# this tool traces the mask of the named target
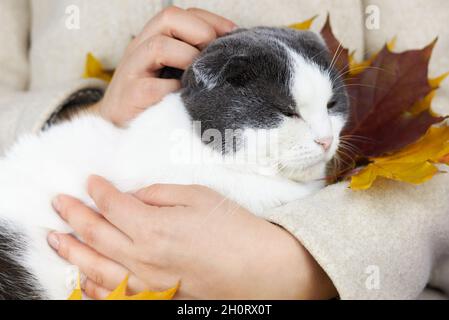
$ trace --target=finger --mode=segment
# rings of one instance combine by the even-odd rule
[[[200,186],[192,185],[161,184],[155,184],[148,187],[144,188],[140,190],[135,193],[135,197],[145,203],[154,206],[192,206],[197,204],[202,201],[197,199],[201,189],[205,188]]]
[[[147,75],[149,74],[155,76],[157,71],[166,66],[185,70],[201,52],[198,49],[184,42],[162,35],[157,35],[150,38],[138,46],[136,49],[127,60],[129,72],[139,75]]]
[[[168,94],[176,91],[180,89],[181,85],[180,81],[172,79],[146,78],[137,79],[130,84],[128,97],[130,105],[135,106],[135,107],[139,113],[143,110],[147,109],[150,106],[158,102]]]
[[[55,249],[59,256],[68,261],[70,264],[78,266],[81,272],[100,286],[113,290],[128,273],[127,269],[121,265],[103,256],[78,240],[74,236],[67,234],[60,234],[53,232],[48,235],[48,242],[53,249]]]
[[[59,214],[75,231],[82,239],[87,244],[103,254],[116,260],[122,260],[126,257],[132,243],[130,239],[101,216],[78,200],[66,195],[60,195],[52,202],[55,209]]]
[[[192,13],[177,7],[171,6],[162,11],[151,20],[150,20],[141,33],[136,39],[136,45],[138,45],[147,39],[157,34],[161,34],[179,39],[192,45],[198,47],[202,47],[216,39],[217,33],[214,28],[214,26]]]
[[[118,263],[103,256],[71,235],[52,232],[48,236],[48,242],[53,249],[55,249],[59,256],[68,261],[70,264],[78,266],[79,270],[92,282],[102,288],[113,291],[130,272],[125,267]],[[131,274],[128,281],[128,288],[130,292],[135,293],[146,290],[146,286],[138,279]]]
[[[107,297],[111,292],[112,291],[105,289],[107,288],[102,287],[93,281],[89,279],[87,279],[83,287],[84,287],[83,290],[86,295],[90,298],[96,300],[103,300],[107,298]]]
[[[230,32],[231,32],[237,28],[236,24],[230,20],[223,17],[202,9],[196,8],[190,8],[186,10],[195,15],[205,21],[213,27],[215,31],[218,36],[222,36]]]
[[[116,189],[113,185],[103,178],[93,175],[88,179],[88,193],[94,201],[101,214],[118,229],[125,233],[128,237],[133,238],[142,228],[142,226],[146,225],[148,216],[152,209],[151,207],[146,205],[131,194],[123,193]]]

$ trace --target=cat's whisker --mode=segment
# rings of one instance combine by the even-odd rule
[[[346,141],[352,141],[350,140],[362,142],[376,143],[376,140],[365,136],[353,135],[347,135],[345,136],[340,136],[340,139],[342,139]]]
[[[334,178],[337,178],[340,172],[340,169],[342,166],[343,163],[343,167],[350,165],[352,165],[344,161],[341,156],[337,153],[334,158],[335,160],[335,164],[332,168],[333,170],[333,174]]]
[[[343,144],[340,144],[339,148],[342,150],[348,151],[354,154],[358,154],[359,152],[358,148],[354,147],[354,146],[342,143]]]
[[[341,167],[342,161],[338,154],[336,154],[332,160],[332,164],[330,165],[330,169],[332,169],[332,171],[330,174],[335,180],[338,176],[338,172],[341,170],[339,168]]]
[[[360,153],[358,151],[354,146],[342,144],[341,143],[336,151],[336,153],[340,153],[349,158],[354,158],[352,157]]]
[[[342,162],[346,167],[353,167],[355,165],[355,161],[352,160],[348,162],[349,161],[344,160],[342,156],[341,158],[339,155],[339,159],[341,163]],[[337,174],[338,175],[343,171],[341,171],[339,170]],[[344,156],[348,156],[346,155],[343,153]],[[349,157],[348,157],[348,158],[352,159]]]
[[[351,150],[345,149],[341,149],[337,152],[336,153],[341,155],[345,157],[346,158],[351,159],[351,161],[351,163],[353,158],[354,160],[354,157],[355,153]]]
[[[338,90],[344,88],[353,87],[357,86],[362,87],[372,88],[376,89],[380,87],[378,87],[373,85],[361,84],[355,83],[351,84],[352,83],[348,84],[344,84],[341,86],[335,89],[336,90]]]
[[[353,148],[357,148],[358,149],[355,145],[354,146],[350,139],[348,139],[340,138],[340,144],[349,146]],[[356,139],[355,141],[357,141]]]
[[[360,67],[355,67],[349,70],[344,72],[344,74],[352,73],[351,72],[351,71],[360,70],[376,70],[381,71],[388,72],[388,70],[384,68],[371,66],[362,66]],[[390,72],[388,73],[392,74],[394,73]]]
[[[332,69],[334,68],[337,61],[341,54],[344,50],[341,43],[339,43],[339,44],[336,51],[335,52],[330,64],[330,69]],[[341,48],[341,52],[340,50]]]
[[[351,96],[348,92],[347,94],[348,98],[351,98],[348,100],[352,101],[351,100],[353,101],[357,99],[352,95]]]

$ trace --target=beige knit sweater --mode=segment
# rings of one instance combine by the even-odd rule
[[[430,68],[431,76],[449,70],[449,0],[276,0],[94,0],[0,0],[0,153],[12,143],[19,134],[39,131],[52,113],[56,111],[72,93],[84,88],[104,88],[106,84],[96,80],[82,80],[81,76],[86,53],[91,51],[110,67],[116,66],[130,38],[139,32],[145,22],[166,5],[173,4],[185,7],[195,6],[205,8],[230,18],[242,26],[265,25],[283,25],[304,20],[316,14],[320,16],[314,28],[319,29],[323,23],[326,13],[330,12],[334,30],[345,46],[357,51],[359,57],[380,48],[385,41],[396,35],[398,50],[424,46],[439,35],[439,41],[435,49]],[[355,192],[348,189],[346,182],[328,187],[311,197],[274,210],[271,220],[283,226],[297,237],[329,275],[342,298],[357,299],[390,298],[445,297],[434,289],[423,291],[427,283],[449,295],[449,175],[441,174],[426,184],[418,186],[382,181],[369,191]],[[434,102],[434,110],[449,114],[449,81],[445,81]],[[380,9],[380,29],[370,30],[365,26],[366,10],[370,4]],[[79,28],[68,20],[73,12],[73,4],[79,11]]]

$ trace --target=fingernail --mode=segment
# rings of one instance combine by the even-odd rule
[[[55,232],[53,232],[48,235],[47,240],[48,244],[55,250],[58,251],[59,247],[59,239]]]
[[[53,208],[58,212],[60,211],[60,198],[61,197],[57,196],[53,198],[52,203]]]

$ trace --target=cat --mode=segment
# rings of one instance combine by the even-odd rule
[[[208,186],[235,201],[255,214],[264,217],[269,209],[306,196],[322,188],[325,183],[326,167],[337,151],[340,133],[348,118],[348,98],[339,73],[332,64],[330,55],[322,38],[317,33],[281,28],[258,27],[249,29],[239,29],[211,43],[182,75],[182,90],[167,96],[159,103],[150,107],[124,128],[119,128],[98,116],[85,114],[35,135],[30,134],[20,137],[0,161],[0,299],[66,299],[73,288],[68,283],[69,273],[74,270],[51,250],[46,241],[47,231],[73,232],[52,209],[51,200],[58,194],[63,193],[71,195],[94,207],[86,191],[86,180],[91,173],[103,176],[123,191],[133,191],[155,183],[199,184]]]

